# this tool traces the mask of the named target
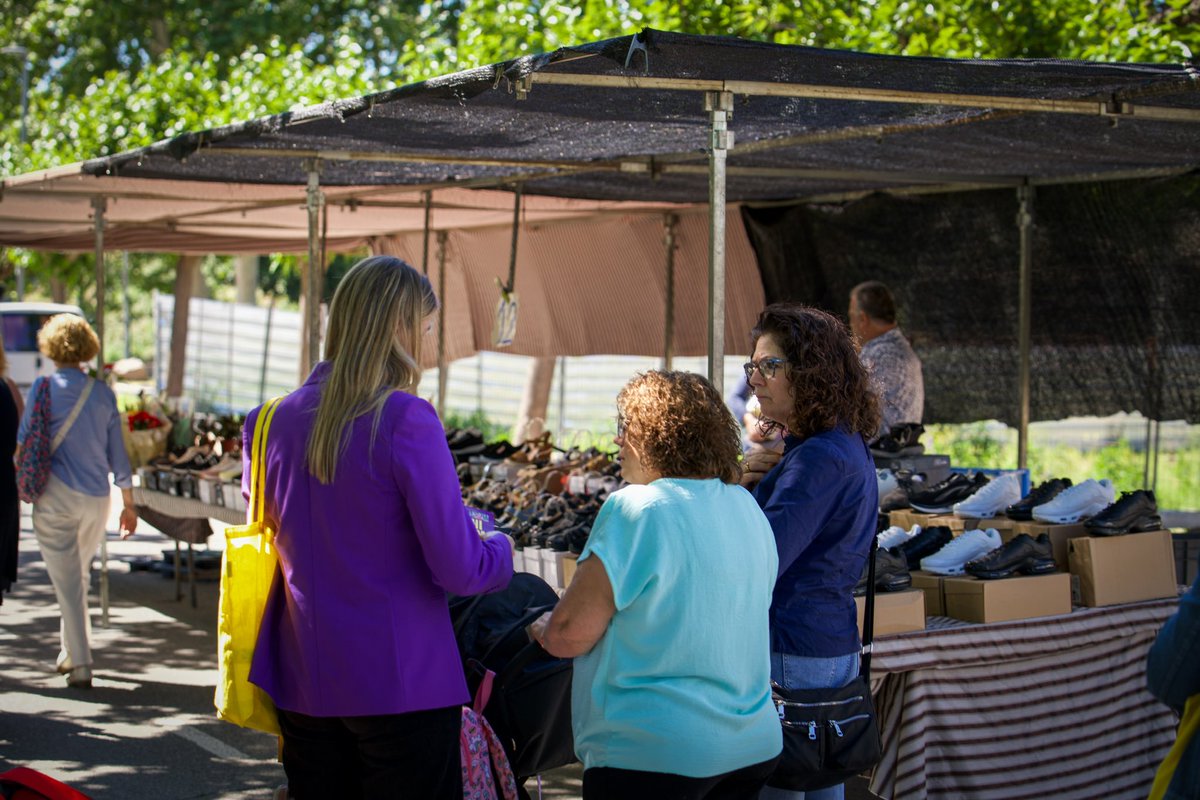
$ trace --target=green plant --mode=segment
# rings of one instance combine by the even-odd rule
[[[1126,439],[1089,451],[1061,444],[1030,443],[1027,460],[1031,481],[1035,484],[1053,477],[1068,477],[1077,482],[1088,478],[1110,478],[1118,492],[1143,488],[1146,453],[1134,449]],[[987,423],[972,423],[960,425],[927,425],[926,452],[949,455],[955,467],[1012,468],[1016,465],[1016,431]],[[1184,446],[1160,453],[1155,488],[1160,508],[1179,510],[1200,510],[1200,434],[1190,438]]]
[[[447,412],[443,418],[443,424],[446,429],[455,429],[474,428],[480,431],[485,441],[490,443],[502,439],[508,439],[511,435],[510,428],[506,425],[491,420],[481,411],[476,411],[469,414],[465,414],[458,412]]]

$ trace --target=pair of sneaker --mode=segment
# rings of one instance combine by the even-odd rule
[[[1003,543],[999,532],[993,528],[969,530],[954,538],[934,553],[921,559],[920,566],[922,570],[939,575],[951,576],[964,574],[966,564],[976,560],[1000,548]]]
[[[1115,497],[1115,488],[1109,479],[1088,479],[1080,483],[1065,488],[1046,503],[1034,507],[1031,512],[1033,519],[1043,522],[1059,524],[1075,523],[1098,514],[1114,503]]]

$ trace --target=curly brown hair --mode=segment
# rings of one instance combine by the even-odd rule
[[[788,432],[803,438],[842,426],[871,439],[879,427],[878,399],[860,359],[856,345],[845,323],[825,311],[795,303],[776,303],[763,309],[751,334],[752,349],[763,335],[769,335],[783,351],[794,403],[792,415],[786,422]]]
[[[98,337],[86,320],[74,314],[64,313],[55,315],[45,322],[37,336],[39,350],[50,359],[58,363],[74,365],[89,361],[97,355],[100,347]]]
[[[741,475],[740,463],[741,445],[739,427],[716,389],[703,377],[693,373],[655,370],[639,374],[627,383],[617,396],[618,411],[625,435],[638,443],[645,465],[666,477],[701,479],[718,478],[728,484],[737,483]]]

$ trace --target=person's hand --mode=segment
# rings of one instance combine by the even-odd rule
[[[515,542],[513,538],[507,534],[501,531],[489,531],[485,536],[485,541],[489,540],[497,536],[503,537],[507,542],[511,552],[515,553]]]
[[[131,507],[124,507],[120,513],[119,522],[120,530],[122,539],[127,539],[135,533],[138,522],[138,517],[135,509]]]
[[[546,611],[537,619],[527,626],[527,633],[531,641],[542,643],[545,633],[552,611]]]
[[[740,482],[743,487],[750,488],[757,485],[762,479],[782,458],[782,453],[765,450],[756,450],[747,454],[742,462],[743,474]]]

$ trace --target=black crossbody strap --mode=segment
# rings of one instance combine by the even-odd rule
[[[865,605],[863,633],[860,669],[860,673],[867,681],[869,686],[873,636],[876,571],[876,556],[878,548],[878,536],[872,536],[868,568],[868,584]]]

